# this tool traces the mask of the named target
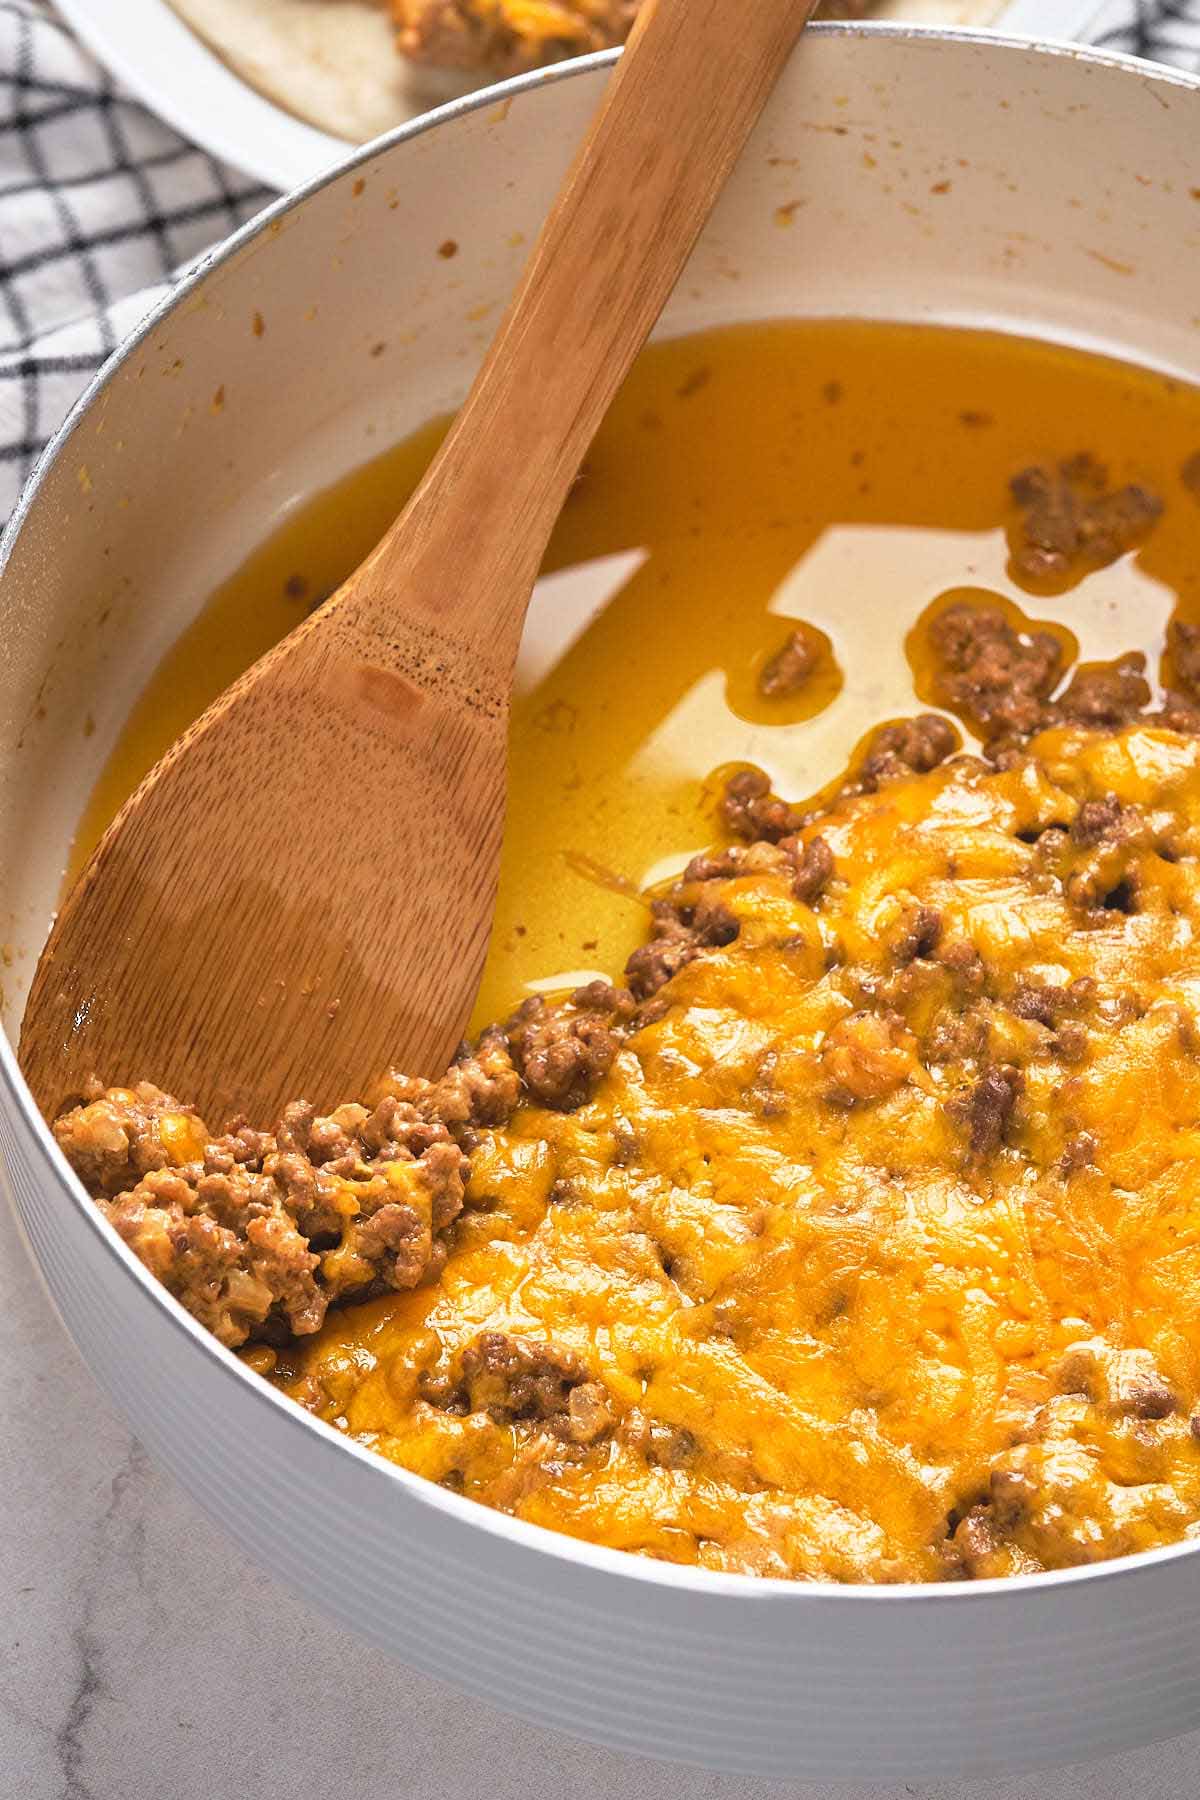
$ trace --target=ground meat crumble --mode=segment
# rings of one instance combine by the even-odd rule
[[[625,41],[636,19],[641,0],[541,0],[539,5],[496,4],[494,0],[390,0],[400,51],[414,61],[439,68],[470,71],[485,70],[495,79],[513,75],[554,61],[616,46]],[[824,17],[857,18],[870,10],[872,0],[834,0],[820,8]]]
[[[496,78],[514,75],[550,62],[623,44],[636,18],[640,0],[548,0],[538,9],[522,9],[480,4],[478,0],[391,0],[401,52],[415,61],[446,69],[486,70]]]
[[[498,1332],[481,1333],[462,1356],[462,1385],[469,1411],[486,1412],[499,1421],[538,1420],[568,1442],[590,1445],[610,1428],[612,1421],[603,1386],[590,1380],[586,1365],[576,1354],[555,1345]]]
[[[1107,470],[1091,456],[1080,453],[1052,467],[1031,467],[1015,476],[1010,487],[1021,517],[1012,546],[1013,566],[1021,576],[1035,581],[1066,576],[1077,566],[1103,566],[1143,542],[1162,511],[1161,499],[1137,484],[1111,487]]]
[[[763,666],[758,678],[758,691],[763,698],[772,699],[789,697],[801,691],[813,673],[817,659],[813,649],[801,630],[793,630]]]
[[[147,1083],[128,1090],[95,1085],[54,1124],[58,1143],[116,1230],[157,1277],[222,1342],[235,1347],[249,1340],[277,1343],[319,1330],[330,1304],[410,1288],[437,1275],[445,1259],[447,1234],[464,1206],[470,1154],[481,1131],[506,1124],[523,1095],[549,1107],[581,1106],[611,1063],[636,1009],[630,992],[596,982],[555,1006],[531,1000],[502,1028],[491,1028],[435,1083],[392,1073],[383,1080],[375,1107],[349,1104],[322,1118],[304,1101],[287,1106],[273,1134],[236,1121],[221,1135],[211,1135],[194,1110]]]

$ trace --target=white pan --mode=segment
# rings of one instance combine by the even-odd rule
[[[893,1779],[1003,1772],[1096,1754],[1200,1724],[1200,1547],[1184,1546],[1095,1567],[1008,1582],[877,1589],[763,1582],[662,1565],[559,1537],[485,1510],[375,1458],[287,1402],[202,1333],[109,1232],[55,1150],[6,1045],[0,1046],[0,1157],[35,1260],[87,1363],[151,1451],[262,1565],[386,1652],[530,1719],[634,1751],[765,1776]],[[608,72],[606,57],[454,106],[396,135],[241,233],[109,364],[45,459],[8,535],[0,594],[0,938],[15,954],[3,978],[11,1033],[45,929],[74,822],[129,703],[173,635],[294,501],[460,398],[490,330],[481,313],[504,299]],[[1200,380],[1200,84],[1118,58],[963,35],[828,27],[806,37],[672,304],[662,329],[673,334],[734,319],[807,314],[973,322],[1082,342]],[[864,132],[898,145],[886,183],[864,165]],[[386,338],[388,382],[369,350]],[[952,189],[931,200],[930,185],[949,169]],[[790,231],[774,215],[801,196]],[[462,247],[452,263],[436,253],[449,236]]]

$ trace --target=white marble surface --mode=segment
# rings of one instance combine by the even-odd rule
[[[0,1795],[11,1800],[434,1800],[778,1800],[853,1800],[853,1790],[744,1782],[616,1755],[527,1727],[385,1660],[317,1617],[254,1569],[147,1458],[91,1382],[31,1273],[9,1213],[0,1207]],[[877,1800],[1188,1800],[1200,1791],[1200,1734],[1099,1764],[1013,1781],[869,1789]]]

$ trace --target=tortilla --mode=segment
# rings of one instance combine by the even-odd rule
[[[169,0],[175,12],[248,84],[288,111],[320,129],[354,143],[362,143],[479,84],[459,73],[414,66],[396,52],[392,20],[386,7],[363,0]]]
[[[286,110],[320,129],[359,144],[483,83],[486,78],[414,65],[397,53],[389,10],[373,0],[168,0],[174,9],[243,80]],[[937,23],[988,25],[1005,9],[999,0],[880,0],[870,15]]]

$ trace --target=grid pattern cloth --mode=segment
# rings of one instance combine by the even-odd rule
[[[1142,56],[1190,70],[1200,67],[1200,0],[1112,0],[1097,19],[1089,34],[1090,40],[1101,47]]]
[[[124,91],[90,58],[44,0],[0,0],[0,527],[5,522],[40,451],[92,374],[188,264],[254,214],[271,194],[190,144]],[[1200,67],[1200,0],[1111,0],[1090,34],[1097,43],[1188,67]]]

